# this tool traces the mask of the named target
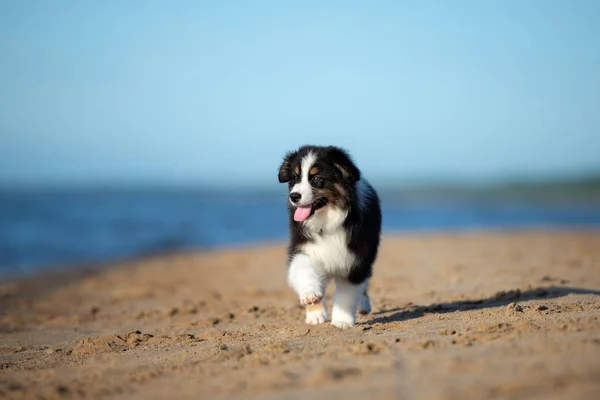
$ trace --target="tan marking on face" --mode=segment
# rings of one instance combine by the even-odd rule
[[[350,175],[348,171],[343,167],[337,163],[335,163],[336,168],[337,168],[341,171],[343,176],[345,177],[349,177]]]
[[[337,183],[334,186],[335,188],[338,192],[340,196],[346,196],[346,191],[341,184]]]
[[[318,167],[314,167],[309,171],[309,175],[313,175],[313,176],[317,174],[319,171]]]
[[[295,172],[298,176],[300,173],[300,166],[298,165],[297,164],[295,168]]]
[[[317,198],[324,198],[328,200],[328,204],[337,207],[343,207],[345,203],[347,194],[341,185],[337,184],[332,188],[314,189],[316,199]]]
[[[324,307],[323,302],[321,302],[317,304],[312,304],[306,305],[306,311],[308,312],[312,312],[322,310]]]

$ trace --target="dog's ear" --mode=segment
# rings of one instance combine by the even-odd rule
[[[355,183],[359,181],[361,176],[360,171],[354,163],[350,155],[343,149],[333,146],[329,146],[328,151],[329,156],[333,161],[334,166],[335,166],[345,180],[350,183]]]
[[[289,182],[292,178],[292,161],[298,152],[290,152],[286,154],[286,155],[279,169],[278,179],[280,183],[284,183]]]

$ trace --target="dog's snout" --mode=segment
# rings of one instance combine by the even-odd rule
[[[290,200],[294,203],[298,202],[301,198],[301,194],[297,192],[294,192],[289,195]]]

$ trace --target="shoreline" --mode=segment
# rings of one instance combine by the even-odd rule
[[[68,263],[51,263],[35,267],[30,272],[0,273],[0,283],[5,283],[33,279],[43,276],[53,277],[59,275],[101,272],[106,268],[113,268],[117,266],[132,263],[137,263],[162,257],[220,253],[253,250],[287,245],[287,238],[271,239],[253,242],[247,241],[225,245],[189,247],[162,252],[150,252],[138,255],[120,255],[96,260]],[[529,224],[525,226],[481,226],[441,228],[416,228],[387,230],[382,233],[382,240],[409,237],[454,236],[477,234],[487,235],[492,234],[516,234],[531,233],[560,234],[565,232],[569,233],[600,234],[600,225],[572,224],[565,225],[557,224],[541,224],[535,225]],[[8,270],[11,266],[0,266],[0,271]]]
[[[386,398],[445,399],[514,398],[586,399],[600,390],[600,232],[590,228],[564,229],[512,229],[385,233],[371,284],[372,314],[357,319],[357,327],[342,331],[327,323],[313,327],[304,324],[302,308],[285,282],[285,241],[215,250],[159,255],[105,264],[90,273],[68,269],[0,284],[0,398],[165,398],[177,393],[179,398],[329,398],[333,396]],[[333,286],[326,291],[329,310]]]

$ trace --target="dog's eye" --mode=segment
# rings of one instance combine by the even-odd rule
[[[317,175],[316,175],[312,177],[311,182],[315,187],[322,187],[324,183],[321,177]]]

